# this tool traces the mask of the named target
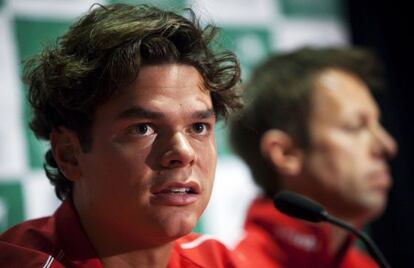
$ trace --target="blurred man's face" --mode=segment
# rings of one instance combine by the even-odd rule
[[[396,144],[392,138],[381,125],[379,121],[380,114],[377,106],[365,84],[359,79],[342,71],[334,70],[327,70],[320,75],[316,82],[316,86],[312,98],[312,110],[310,118],[310,129],[311,147],[305,157],[305,177],[307,185],[307,194],[322,203],[330,213],[348,220],[368,220],[382,212],[386,204],[388,192],[392,182],[386,160],[396,153]]]
[[[82,153],[79,162],[82,172],[81,178],[75,182],[74,198],[84,224],[92,226],[96,230],[113,235],[108,238],[113,248],[117,248],[117,243],[127,246],[136,246],[138,242],[143,246],[162,244],[189,233],[195,225],[208,202],[212,188],[216,162],[216,154],[214,128],[216,120],[209,91],[203,89],[202,79],[196,68],[186,65],[170,64],[143,67],[140,71],[139,76],[131,86],[97,109],[92,130],[92,147],[90,152]]]

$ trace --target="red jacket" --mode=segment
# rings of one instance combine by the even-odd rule
[[[79,268],[83,267],[94,268],[103,267],[91,244],[83,230],[71,200],[65,200],[53,216],[29,221],[20,224],[8,230],[0,236],[0,267],[10,267],[27,268],[31,267],[58,268],[62,267],[73,268]],[[168,266],[169,268],[188,267],[234,267],[227,249],[219,242],[207,236],[200,236],[196,234],[191,234],[177,240],[174,245]]]
[[[353,240],[350,236],[336,256],[330,256],[328,253],[328,243],[330,234],[332,230],[330,225],[324,224],[309,224],[303,221],[294,219],[279,212],[273,206],[272,200],[263,198],[255,200],[248,212],[247,219],[245,225],[245,236],[240,242],[235,249],[235,253],[242,262],[248,267],[271,268],[297,268],[312,267],[365,268],[377,268],[375,261],[354,246]]]

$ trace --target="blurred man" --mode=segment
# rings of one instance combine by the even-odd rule
[[[329,213],[350,223],[359,229],[382,214],[387,202],[387,195],[392,183],[386,161],[396,153],[396,143],[380,124],[380,112],[369,91],[380,88],[379,69],[374,57],[366,51],[355,49],[311,49],[307,48],[283,55],[274,56],[257,68],[247,88],[249,102],[243,114],[235,119],[231,126],[231,141],[236,152],[249,166],[255,181],[263,191],[263,196],[254,201],[248,212],[245,228],[246,235],[236,249],[237,254],[246,261],[250,260],[259,267],[376,267],[373,260],[355,248],[353,239],[343,231],[325,224],[311,224],[288,217],[275,210],[271,198],[280,190],[294,191],[315,200],[323,205]]]
[[[190,233],[206,206],[212,189],[216,159],[214,127],[218,117],[226,117],[230,111],[240,107],[237,89],[240,71],[236,56],[229,52],[214,53],[208,46],[217,29],[211,26],[201,29],[190,11],[190,19],[148,6],[111,5],[106,7],[97,6],[72,26],[55,47],[48,48],[26,65],[26,77],[29,87],[29,98],[34,114],[30,125],[37,137],[50,141],[52,147],[46,154],[45,172],[63,203],[53,216],[26,222],[12,228],[0,237],[0,267],[227,267],[231,267],[231,261],[224,247],[217,241]]]

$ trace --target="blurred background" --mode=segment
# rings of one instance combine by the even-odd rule
[[[43,156],[48,144],[37,141],[27,126],[30,114],[25,97],[25,88],[21,80],[22,60],[40,51],[41,47],[55,41],[77,17],[86,12],[93,3],[147,3],[171,10],[178,10],[185,7],[192,7],[204,23],[212,23],[222,27],[219,43],[238,54],[242,65],[243,80],[248,80],[252,68],[271,53],[280,53],[304,46],[341,46],[360,45],[373,48],[385,63],[389,91],[376,96],[382,110],[383,123],[398,141],[400,149],[398,157],[392,162],[394,187],[390,194],[389,206],[384,216],[372,224],[367,229],[394,267],[414,267],[413,245],[414,233],[414,190],[410,155],[413,150],[413,112],[409,108],[413,100],[411,96],[411,65],[413,61],[413,41],[409,39],[411,24],[408,4],[393,4],[388,1],[326,0],[149,0],[136,1],[44,0],[0,0],[0,232],[21,221],[50,214],[60,203],[54,195],[53,187],[49,185],[42,168]],[[195,231],[216,235],[231,247],[240,235],[246,207],[258,191],[250,179],[250,175],[243,163],[233,155],[227,141],[227,128],[222,122],[217,128],[217,146],[219,154],[216,182],[211,202]]]

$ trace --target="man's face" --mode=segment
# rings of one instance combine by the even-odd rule
[[[208,203],[212,188],[216,162],[216,154],[214,128],[216,120],[209,91],[203,89],[202,78],[193,66],[175,64],[143,66],[136,81],[117,96],[101,106],[97,109],[92,130],[92,146],[90,152],[82,153],[79,162],[82,174],[80,180],[75,182],[74,199],[81,216],[87,215],[88,220],[100,224],[94,228],[108,229],[127,244],[139,241],[143,243],[165,243],[190,232]]]
[[[312,99],[312,110],[310,118],[310,130],[311,148],[305,155],[305,176],[308,194],[325,206],[330,213],[348,220],[365,221],[373,218],[383,211],[386,204],[388,191],[391,186],[391,179],[386,160],[396,153],[396,145],[391,136],[384,130],[379,121],[379,113],[378,108],[365,84],[357,78],[344,72],[336,70],[327,70],[321,74],[317,80]]]

